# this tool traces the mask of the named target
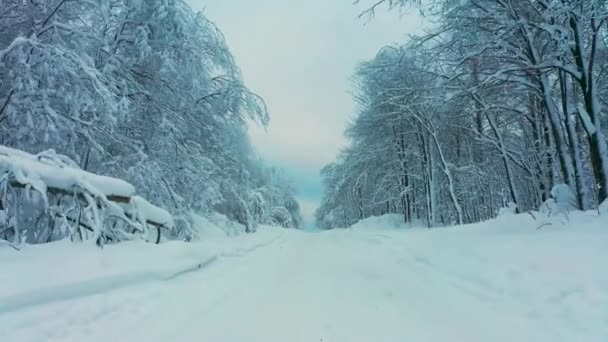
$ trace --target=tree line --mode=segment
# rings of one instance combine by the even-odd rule
[[[3,0],[0,4],[0,144],[34,153],[52,149],[72,160],[81,169],[126,180],[138,188],[143,196],[157,205],[168,208],[178,220],[175,236],[188,235],[191,222],[187,215],[193,211],[199,213],[218,212],[254,231],[258,224],[278,224],[288,227],[299,227],[301,219],[293,185],[282,173],[267,166],[257,157],[248,138],[247,126],[250,121],[267,126],[269,116],[263,100],[244,85],[240,72],[220,30],[201,13],[195,13],[183,0]]]
[[[374,59],[360,65],[355,76],[357,114],[345,133],[352,143],[335,162],[322,169],[325,188],[323,203],[316,214],[317,223],[324,228],[344,227],[369,216],[390,213],[402,213],[406,222],[418,221],[430,226],[476,222],[495,217],[501,208],[510,206],[521,213],[551,204],[553,186],[565,184],[573,194],[573,206],[583,210],[595,208],[608,198],[608,117],[604,109],[608,99],[607,71],[608,67],[608,7],[602,0],[434,0],[427,2],[388,0],[378,2],[362,15],[370,15],[383,4],[396,8],[415,6],[428,16],[432,27],[425,34],[411,37],[405,44],[383,48]]]

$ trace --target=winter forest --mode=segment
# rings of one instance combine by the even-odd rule
[[[283,172],[267,165],[257,156],[248,138],[247,125],[252,122],[265,126],[270,120],[263,100],[247,87],[219,29],[201,13],[196,13],[182,0],[102,0],[98,1],[64,0],[1,0],[0,6],[0,181],[0,240],[11,244],[51,242],[69,237],[72,241],[94,239],[101,244],[157,234],[153,238],[192,240],[197,233],[192,229],[193,214],[230,220],[252,233],[260,223],[297,228],[302,222],[291,182]]]
[[[496,216],[502,209],[523,213],[533,210],[549,212],[565,207],[583,210],[595,209],[608,198],[608,116],[605,109],[608,99],[608,7],[603,0],[561,0],[441,0],[427,1],[387,0],[381,1],[361,15],[373,17],[374,11],[386,4],[394,9],[415,8],[433,20],[427,34],[413,36],[404,44],[383,48],[374,59],[360,65],[355,76],[358,109],[345,134],[351,143],[336,161],[322,169],[325,191],[322,204],[316,214],[317,224],[323,228],[347,227],[364,218],[390,213],[401,214],[406,222],[420,223],[429,227],[485,221]]]
[[[271,119],[263,99],[247,88],[222,33],[213,23],[182,1],[104,1],[6,0],[0,6],[0,164],[5,172],[0,180],[0,240],[13,244],[50,242],[68,237],[74,240],[97,239],[99,244],[150,235],[181,240],[196,238],[192,214],[231,220],[252,233],[260,223],[301,228],[302,220],[294,186],[287,174],[263,162],[248,139],[248,124],[266,126]],[[347,227],[369,216],[401,214],[405,222],[433,227],[486,221],[504,210],[522,213],[532,210],[555,211],[564,206],[582,210],[595,209],[608,198],[608,119],[603,109],[608,99],[608,85],[604,81],[608,63],[608,7],[601,1],[474,0],[468,1],[435,0],[431,1],[385,0],[364,8],[360,20],[373,20],[378,8],[419,10],[431,23],[425,34],[410,36],[403,44],[384,47],[375,58],[359,65],[354,75],[354,98],[358,107],[345,132],[350,145],[321,172],[325,192],[315,216],[318,228]],[[56,169],[68,168],[71,174],[52,180]]]
[[[0,0],[0,342],[112,341],[311,342],[607,342],[608,327],[608,0]]]

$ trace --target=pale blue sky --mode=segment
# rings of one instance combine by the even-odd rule
[[[352,88],[350,78],[359,62],[372,58],[381,47],[396,42],[403,41],[408,33],[415,33],[421,26],[421,18],[415,14],[401,16],[397,13],[379,12],[374,20],[369,21],[356,18],[364,6],[353,6],[353,0],[188,0],[196,10],[203,10],[209,19],[215,22],[224,33],[231,49],[242,71],[247,85],[264,98],[268,105],[272,121],[267,131],[253,126],[251,133],[253,142],[261,156],[270,163],[285,169],[295,180],[304,214],[309,217],[320,199],[322,190],[319,172],[324,165],[332,161],[345,143],[342,134],[346,124],[354,110],[354,103],[349,92]]]

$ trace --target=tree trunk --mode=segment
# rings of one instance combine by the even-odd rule
[[[580,151],[580,148],[576,134],[576,130],[570,116],[570,108],[568,100],[569,94],[567,76],[563,71],[559,73],[562,102],[562,111],[564,115],[566,129],[566,133],[570,147],[570,151],[574,165],[574,174],[575,186],[574,191],[576,196],[577,204],[579,209],[585,209],[584,200],[585,194],[585,190],[583,176],[583,169]]]
[[[545,106],[548,114],[548,121],[555,144],[556,151],[560,162],[560,169],[565,181],[572,189],[576,189],[575,183],[573,177],[572,164],[572,160],[570,156],[562,127],[563,120],[553,101],[553,98],[550,89],[550,84],[547,75],[541,74],[543,75],[539,75],[541,89]]]
[[[594,174],[598,187],[598,202],[601,203],[608,198],[608,148],[601,125],[601,116],[602,108],[596,88],[594,72],[595,60],[597,57],[597,50],[600,44],[600,34],[601,26],[605,25],[603,19],[599,24],[593,16],[596,8],[592,7],[589,14],[589,33],[591,36],[589,42],[585,42],[583,38],[585,31],[581,26],[581,20],[586,20],[574,14],[570,14],[570,27],[573,33],[574,39],[574,45],[572,49],[575,62],[581,74],[578,83],[582,91],[584,99],[584,108],[579,108],[578,113],[582,122],[585,127],[589,141],[590,149],[590,157]],[[585,50],[588,44],[589,53]]]

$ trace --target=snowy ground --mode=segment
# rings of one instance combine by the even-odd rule
[[[64,243],[28,248],[20,252],[0,247],[0,341],[325,341],[497,341],[606,342],[608,334],[608,220],[588,213],[552,220],[553,224],[536,229],[544,223],[527,215],[507,217],[491,222],[458,229],[410,230],[390,228],[390,220],[372,219],[350,230],[313,233],[267,228],[257,234],[229,239],[212,239],[200,244],[185,245],[176,243],[154,246],[131,243],[99,250],[88,246],[75,246]]]

